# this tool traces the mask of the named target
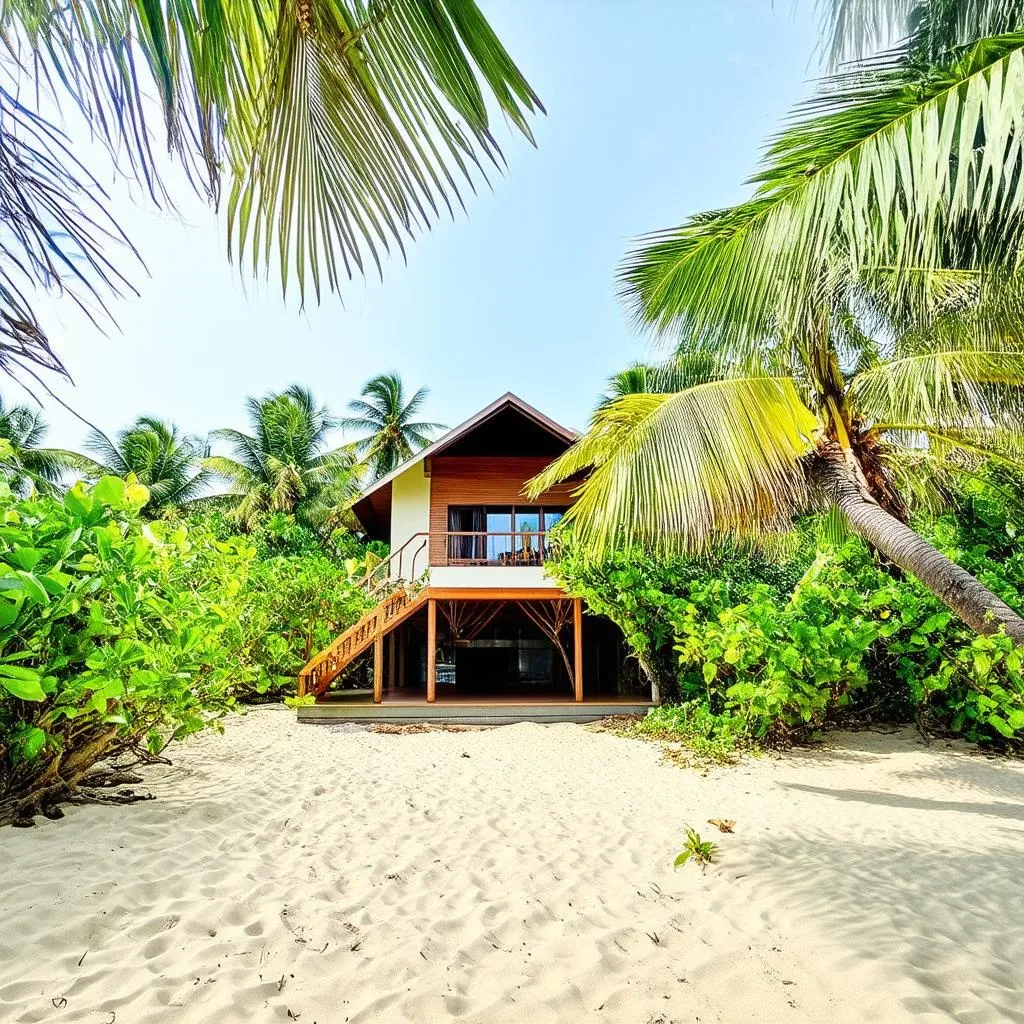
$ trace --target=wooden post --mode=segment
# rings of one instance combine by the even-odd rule
[[[436,601],[432,597],[428,600],[427,617],[427,650],[426,687],[427,703],[434,703],[436,699]]]
[[[396,639],[394,630],[388,636],[387,668],[386,677],[386,684],[389,690],[394,688],[396,684]]]
[[[404,626],[399,627],[398,646],[398,685],[399,689],[404,689],[406,684],[406,639],[401,635],[401,631],[404,630]]]
[[[583,701],[583,660],[582,637],[582,603],[580,598],[574,598],[574,673],[575,699],[578,703]]]
[[[383,692],[383,659],[384,651],[383,636],[378,634],[374,642],[373,685],[373,699],[374,703],[381,703]]]

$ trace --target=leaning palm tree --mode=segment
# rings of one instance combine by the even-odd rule
[[[94,427],[87,436],[86,447],[94,457],[90,475],[133,476],[148,488],[150,496],[144,510],[147,515],[155,515],[184,506],[199,499],[205,494],[211,478],[209,473],[202,468],[201,461],[209,452],[203,440],[183,433],[175,424],[150,416],[141,416],[132,425],[117,432],[112,439]]]
[[[350,446],[328,449],[329,433],[339,425],[326,406],[318,406],[310,390],[294,384],[284,391],[246,400],[251,433],[230,429],[214,430],[212,437],[229,443],[232,456],[212,456],[204,460],[204,468],[231,484],[226,496],[233,500],[235,518],[250,529],[271,511],[293,514],[305,524],[313,527],[356,494],[356,458]]]
[[[349,402],[349,409],[354,415],[341,420],[341,426],[347,430],[364,432],[364,436],[355,442],[355,448],[367,460],[377,478],[389,473],[419,450],[431,443],[433,433],[444,428],[444,424],[415,420],[429,393],[428,387],[421,387],[407,400],[403,383],[397,372],[375,376],[365,384],[361,392],[362,398]]]
[[[923,583],[973,627],[986,632],[1002,627],[1019,643],[1024,642],[1024,618],[913,532],[902,518],[906,484],[940,466],[945,470],[981,457],[1019,460],[1021,445],[1020,387],[1024,382],[1019,303],[996,315],[996,331],[982,330],[989,289],[1018,264],[1024,215],[1024,131],[1024,8],[1004,0],[833,0],[827,3],[839,53],[851,42],[858,51],[885,38],[902,41],[878,58],[860,57],[832,77],[771,144],[752,199],[734,208],[702,214],[645,240],[621,267],[622,288],[639,325],[684,341],[680,358],[714,356],[719,364],[700,382],[674,393],[626,396],[597,412],[590,433],[534,483],[538,490],[588,467],[594,469],[571,515],[583,545],[594,551],[621,544],[648,543],[666,550],[702,548],[720,534],[770,531],[809,503],[839,509],[855,532]],[[973,329],[945,331],[942,322],[973,311],[978,315]]]
[[[1019,643],[1024,643],[1024,617],[912,530],[906,516],[908,498],[946,473],[974,471],[979,460],[997,459],[1020,469],[1024,464],[1024,320],[1018,300],[992,299],[1003,314],[986,313],[986,303],[950,311],[923,329],[902,331],[891,340],[872,338],[851,308],[854,298],[864,305],[864,290],[850,287],[847,307],[830,309],[808,334],[796,337],[766,328],[759,346],[711,354],[703,343],[684,342],[667,379],[689,366],[689,382],[677,391],[628,394],[597,409],[588,433],[529,485],[533,494],[590,469],[565,522],[575,524],[575,540],[593,555],[636,544],[667,554],[703,551],[723,537],[761,535],[787,527],[796,512],[830,508],[842,515],[850,529],[931,590],[972,627],[986,633],[1002,628]],[[692,283],[676,278],[677,295],[683,296]],[[627,273],[644,261],[638,252]]]
[[[0,460],[0,467],[8,477],[10,486],[19,493],[25,494],[32,490],[52,490],[67,472],[81,469],[85,461],[81,455],[68,450],[44,447],[43,443],[49,429],[41,410],[18,404],[8,406],[0,395],[0,438],[8,443]]]
[[[222,3],[85,0],[71,5],[50,0],[5,0],[0,9],[0,193],[5,231],[0,241],[0,367],[61,366],[36,318],[34,288],[69,291],[90,311],[96,297],[128,287],[114,257],[135,252],[107,210],[103,188],[74,155],[72,141],[39,114],[66,104],[90,134],[108,147],[114,171],[139,181],[155,202],[166,202],[153,114],[163,120],[167,147],[198,191],[216,203],[226,185],[229,254],[262,273],[276,263],[283,289],[293,282],[303,296],[339,289],[344,279],[371,268],[379,272],[389,249],[400,249],[444,212],[463,206],[465,191],[503,161],[492,130],[493,107],[529,139],[528,114],[543,108],[473,0],[335,0],[331,3],[230,0]]]

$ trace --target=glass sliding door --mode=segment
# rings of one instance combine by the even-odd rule
[[[515,563],[525,565],[538,565],[541,561],[540,534],[542,513],[540,509],[516,509],[514,514],[515,536]]]
[[[486,512],[486,527],[487,561],[500,564],[507,564],[511,562],[512,556],[512,529],[513,517],[511,508],[497,508],[487,507]]]

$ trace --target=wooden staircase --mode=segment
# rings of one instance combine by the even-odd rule
[[[298,677],[298,696],[311,694],[321,697],[335,678],[357,657],[403,621],[425,603],[428,591],[424,589],[411,593],[403,588],[390,594],[341,635],[328,647],[319,653],[304,666]]]

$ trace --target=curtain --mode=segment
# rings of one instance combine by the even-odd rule
[[[453,536],[448,538],[448,550],[449,558],[461,560],[481,560],[485,559],[486,539],[483,535],[486,530],[486,516],[484,507],[461,508],[457,507],[448,507],[448,531],[455,533],[464,533],[472,531],[476,536]]]

